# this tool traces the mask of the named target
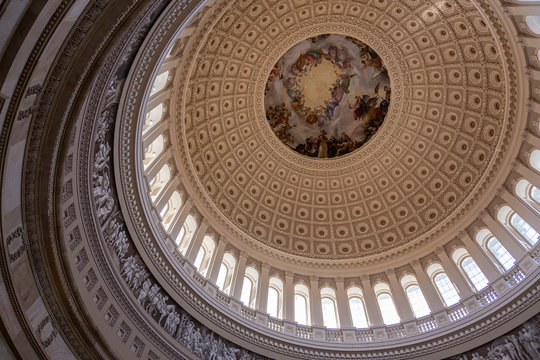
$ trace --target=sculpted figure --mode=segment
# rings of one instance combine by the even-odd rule
[[[144,308],[150,289],[151,285],[151,281],[150,279],[146,279],[143,283],[140,290],[137,298],[137,300]]]
[[[521,360],[532,360],[532,358],[527,353],[520,342],[519,341],[516,335],[513,334],[508,337],[509,339],[513,344],[518,354],[518,358]]]

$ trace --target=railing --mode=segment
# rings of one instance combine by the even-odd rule
[[[540,265],[540,247],[535,248],[531,254],[532,257],[535,262]]]
[[[279,332],[283,332],[284,325],[283,324],[283,320],[281,320],[269,317],[268,320],[268,328],[275,331]]]
[[[270,330],[282,333],[293,331],[297,338],[314,340],[314,332],[312,327],[293,323],[290,330],[286,329],[284,320],[274,318],[241,304],[238,311],[243,318],[256,323],[258,314],[266,317],[266,326]],[[490,286],[478,293],[477,293],[453,306],[443,310],[453,323],[470,316],[469,309],[464,305],[474,299],[483,307],[495,302],[500,297],[495,290]],[[232,307],[232,297],[224,293],[195,269],[178,251],[174,251],[174,255],[187,269],[194,281],[203,288],[214,288],[215,300],[228,307]],[[510,289],[518,286],[527,276],[517,263],[513,268],[498,279],[504,279]],[[381,338],[377,334],[377,341],[407,337],[407,332],[402,323],[385,327],[385,336]],[[425,333],[439,329],[439,325],[434,315],[416,320],[416,327],[420,333]],[[371,328],[355,330],[355,339],[357,343],[370,343],[375,341],[376,336]],[[325,329],[323,339],[327,342],[340,343],[345,341],[342,329]],[[528,260],[524,258],[520,261],[530,261],[531,257],[540,266],[540,246],[538,246],[527,255]]]
[[[495,301],[498,297],[496,292],[495,291],[495,290],[490,287],[487,288],[487,289],[480,293],[475,296],[477,300],[481,306],[485,306],[490,304]]]
[[[417,320],[417,326],[420,332],[424,333],[427,332],[434,330],[438,328],[438,325],[434,318],[431,317],[423,319]]]
[[[454,322],[464,318],[469,315],[469,312],[465,306],[461,303],[459,303],[459,304],[449,309],[447,309],[447,313],[450,319],[450,320]]]
[[[386,331],[387,335],[389,339],[400,338],[404,337],[406,336],[406,332],[403,326],[403,325],[400,324],[398,325],[387,326]]]
[[[297,325],[296,329],[296,333],[297,337],[305,339],[312,339],[313,337],[313,331],[311,327],[301,325]]]
[[[245,318],[254,321],[256,318],[256,311],[252,309],[245,306],[242,306],[240,312],[240,314]]]
[[[526,276],[524,272],[516,265],[512,271],[510,272],[504,277],[508,285],[512,288],[516,286],[522,281],[526,278]]]
[[[374,340],[374,335],[372,330],[370,329],[361,329],[363,330],[357,329],[356,332],[356,337],[357,341],[362,343],[373,342]]]
[[[326,341],[331,342],[343,342],[343,334],[341,330],[339,329],[326,329],[325,333],[325,337]]]

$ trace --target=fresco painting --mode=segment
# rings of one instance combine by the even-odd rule
[[[390,106],[391,88],[387,71],[380,56],[366,44],[352,37],[334,34],[326,34],[304,40],[291,48],[281,57],[270,72],[265,91],[265,106],[266,118],[275,135],[286,145],[297,152],[310,157],[329,158],[341,156],[352,152],[364,145],[377,131],[382,125]]]

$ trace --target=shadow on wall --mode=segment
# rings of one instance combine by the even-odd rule
[[[531,360],[540,359],[540,313],[523,324],[511,331],[487,344],[457,356],[445,360]]]

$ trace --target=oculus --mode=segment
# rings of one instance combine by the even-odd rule
[[[265,111],[267,121],[275,135],[286,145],[295,151],[306,156],[321,158],[332,158],[350,153],[363,146],[378,130],[382,125],[389,108],[391,92],[389,76],[381,58],[374,50],[361,41],[348,36],[335,34],[324,34],[304,40],[289,49],[275,64],[269,75],[265,89]]]

